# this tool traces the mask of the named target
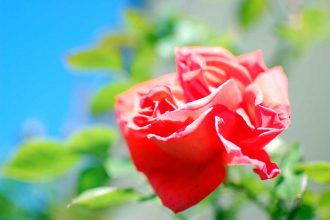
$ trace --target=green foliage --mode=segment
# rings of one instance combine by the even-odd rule
[[[146,46],[142,48],[135,51],[135,55],[133,60],[132,60],[130,72],[131,72],[131,76],[134,81],[139,82],[150,79],[152,75],[152,65],[149,63],[153,64],[155,62],[155,58],[153,49]]]
[[[91,112],[95,115],[106,114],[104,113],[110,112],[113,108],[115,103],[115,99],[118,94],[126,90],[132,86],[132,83],[128,82],[118,82],[116,83],[111,83],[101,88],[95,95],[92,100],[91,105]]]
[[[8,164],[6,164],[3,170],[4,175],[11,178],[24,181],[42,181],[52,179],[57,177],[61,175],[73,166],[77,158],[72,154],[60,143],[48,140],[36,140],[32,141],[29,141],[23,144],[18,150],[14,156]]]
[[[281,164],[280,165],[282,172],[283,176],[288,176],[295,172],[295,168],[296,166],[301,160],[302,155],[300,149],[299,144],[295,143],[294,144],[288,145],[288,148],[286,153],[282,158]]]
[[[124,203],[137,201],[142,199],[144,197],[143,196],[132,189],[119,189],[111,187],[99,187],[101,188],[97,188],[86,191],[77,197],[78,198],[73,199],[69,206],[77,205],[92,209],[104,208],[110,206],[119,205]]]
[[[302,196],[302,194],[306,187],[307,181],[306,177],[302,174],[298,174],[294,175],[286,176],[284,180],[277,186],[276,190],[278,197],[284,200],[291,201]]]
[[[303,51],[310,46],[313,42],[323,38],[329,35],[330,28],[326,11],[322,8],[306,8],[301,10],[299,14],[295,15],[295,19],[290,22],[292,23],[284,24],[280,24],[278,28],[278,33],[281,38],[286,41],[292,44],[296,47],[298,51]]]
[[[110,177],[103,165],[101,163],[91,166],[88,167],[81,171],[77,181],[77,193],[81,193],[89,189],[96,188],[96,187],[105,186],[109,183]]]
[[[330,163],[319,161],[321,162],[312,162],[304,164],[299,164],[301,165],[297,166],[297,170],[303,172],[312,180],[318,183],[325,184],[330,184]]]
[[[330,190],[327,190],[323,192],[320,198],[319,202],[317,206],[318,207],[317,210],[319,214],[322,219],[329,220],[330,218],[330,208],[329,210],[330,204]]]
[[[304,174],[298,173],[295,170],[296,165],[300,162],[301,158],[301,153],[298,144],[293,144],[289,147],[289,151],[284,158],[281,164],[282,173],[280,181],[276,188],[276,193],[279,198],[284,200],[291,201],[297,198],[301,198],[306,188],[307,184],[307,180]]]
[[[260,20],[261,16],[263,15],[266,10],[267,6],[267,0],[242,0],[241,4],[239,6],[238,18],[240,25],[244,28],[248,28],[255,23]]]
[[[130,9],[132,10],[127,10],[125,16],[127,22],[130,29],[129,29],[133,34],[137,34],[138,36],[136,37],[142,37],[150,32],[152,28],[152,25],[140,11],[134,10]]]
[[[101,158],[105,157],[109,154],[109,150],[115,140],[116,136],[115,131],[108,127],[104,126],[93,126],[95,127],[90,127],[79,131],[72,136],[67,145],[68,148],[73,152],[77,154],[91,155],[96,156]]]
[[[122,159],[117,158],[113,157],[115,158],[110,158],[107,162],[107,166],[105,167],[109,168],[108,171],[114,178],[119,178],[123,177],[128,176],[136,171],[132,164],[131,160],[128,158],[125,159],[121,158]]]
[[[94,70],[94,69],[98,70],[103,70],[120,71],[122,68],[122,58],[120,52],[118,48],[110,47],[95,47],[97,48],[93,48],[76,52],[76,53],[69,55],[68,60],[69,65],[73,68],[79,70]]]

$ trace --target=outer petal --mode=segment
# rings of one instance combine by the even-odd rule
[[[125,139],[129,147],[130,153],[134,163],[138,170],[144,173],[149,180],[158,196],[160,197],[164,205],[170,208],[175,212],[179,212],[188,208],[199,202],[213,191],[224,180],[225,172],[223,162],[217,151],[207,162],[200,164],[192,163],[173,157],[162,150],[162,147],[152,140],[147,138],[147,133],[125,128],[125,123],[121,123],[121,128],[124,133]]]
[[[245,54],[243,54],[237,57],[240,64],[247,68],[250,74],[253,79],[257,77],[260,73],[264,72],[268,69],[267,68],[263,60],[262,51],[260,50],[259,50]]]
[[[226,161],[228,165],[251,165],[254,167],[254,171],[259,175],[261,179],[268,179],[276,177],[280,172],[280,171],[276,164],[272,163],[267,153],[263,149],[257,148],[254,150],[247,148],[243,148],[229,140],[224,136],[226,129],[227,125],[223,118],[219,117],[216,117],[217,131],[218,136],[222,143],[227,153]]]
[[[250,118],[252,123],[257,127],[283,128],[284,129],[288,128],[290,124],[290,105],[288,96],[287,79],[281,67],[275,67],[258,76],[252,84],[247,87],[245,91],[243,105]]]
[[[225,175],[225,169],[222,160],[217,156],[212,160],[211,160],[206,164],[202,166],[191,164],[183,164],[176,161],[169,161],[163,169],[154,170],[147,173],[145,173],[157,194],[161,199],[164,205],[168,207],[176,213],[191,207],[202,200],[212,192],[223,182]]]

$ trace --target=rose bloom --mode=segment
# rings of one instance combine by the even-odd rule
[[[290,125],[290,106],[288,96],[288,84],[286,76],[281,67],[267,68],[263,61],[261,51],[235,56],[225,49],[218,47],[183,47],[176,49],[176,59],[177,71],[140,84],[121,94],[117,97],[115,109],[116,117],[129,149],[133,161],[137,169],[145,174],[156,193],[165,205],[176,213],[187,209],[200,201],[212,192],[224,181],[227,165],[251,165],[262,180],[276,177],[280,172],[278,166],[271,161],[264,147]]]

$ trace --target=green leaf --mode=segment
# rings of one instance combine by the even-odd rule
[[[97,115],[104,114],[112,110],[114,106],[115,102],[115,97],[120,93],[126,90],[133,85],[131,84],[133,83],[125,82],[115,82],[117,83],[112,83],[105,86],[100,89],[95,95],[92,100],[91,105],[91,110],[94,115]]]
[[[73,152],[81,154],[93,155],[99,157],[106,157],[109,153],[109,149],[112,145],[115,139],[116,135],[114,130],[109,127],[103,126],[96,126],[84,129],[74,134],[67,144],[69,149]]]
[[[86,50],[77,52],[68,56],[68,62],[71,67],[80,70],[108,70],[119,71],[123,69],[122,59],[121,54],[119,49],[110,47],[98,47]]]
[[[267,7],[267,0],[243,0],[240,5],[239,9],[239,13],[238,13],[240,25],[245,28],[247,28],[249,27],[257,21],[262,16],[265,11]]]
[[[67,149],[62,146],[62,144],[53,141],[47,140],[34,140],[23,144],[18,150],[14,156],[8,164],[6,164],[3,171],[6,176],[15,179],[25,181],[42,181],[47,180],[58,177],[64,173],[69,169],[75,164],[77,158],[70,153]]]
[[[306,188],[307,184],[307,177],[303,174],[297,174],[295,168],[301,159],[301,152],[298,144],[296,143],[288,146],[288,151],[280,164],[280,169],[281,167],[282,173],[281,178],[279,183],[276,187],[275,191],[279,198],[290,201],[301,197]]]
[[[297,220],[310,220],[315,219],[315,210],[313,206],[305,204],[302,204],[297,210],[294,216],[294,219]]]
[[[301,152],[299,146],[299,144],[295,143],[288,146],[288,148],[289,148],[287,153],[283,159],[283,160],[280,165],[281,171],[282,169],[282,174],[285,178],[285,176],[290,176],[295,172],[295,168],[301,159]]]
[[[129,158],[123,159],[115,158],[115,157],[113,158],[109,158],[106,165],[108,172],[112,174],[110,175],[115,178],[126,177],[132,174],[136,173],[136,171],[130,159]]]
[[[110,177],[102,164],[96,164],[96,165],[85,168],[80,174],[77,181],[77,192],[80,193],[89,189],[96,188],[96,187],[105,186],[109,181]]]
[[[284,179],[276,188],[276,194],[277,194],[279,198],[286,200],[291,201],[298,198],[301,198],[303,193],[306,188],[307,182],[306,176],[302,174],[295,174],[297,175],[292,175],[284,177]]]
[[[113,48],[118,48],[134,46],[134,42],[132,38],[132,37],[125,33],[120,33],[118,34],[113,34],[106,36],[105,36],[101,39],[99,47],[106,48],[108,47]]]
[[[143,34],[145,34],[149,32],[151,28],[151,23],[144,17],[143,13],[139,12],[138,10],[134,10],[130,9],[131,10],[127,10],[125,15],[126,19],[127,22],[130,27],[130,29],[136,32]]]
[[[328,19],[326,11],[322,8],[305,8],[297,15],[295,20],[289,24],[281,24],[278,28],[278,33],[281,38],[294,45],[298,50],[298,52],[303,51],[312,43],[315,41],[329,36],[330,28]]]
[[[154,52],[149,48],[145,47],[142,49],[136,50],[136,52],[132,61],[131,66],[131,75],[133,79],[134,80],[138,82],[144,81],[150,79],[152,74],[151,73],[153,65],[154,65],[155,57]]]
[[[317,211],[319,214],[321,218],[321,219],[325,219],[329,220],[330,218],[330,208],[329,210],[330,204],[330,190],[327,190],[323,192],[320,198],[320,200],[317,207]]]
[[[322,162],[320,161],[318,162],[314,162],[303,164],[298,165],[297,167],[297,171],[301,171],[305,173],[310,179],[318,183],[325,184],[330,184],[330,163],[326,162]]]
[[[121,189],[110,187],[100,187],[98,188],[97,188],[86,191],[77,197],[78,198],[73,199],[69,206],[77,205],[85,207],[91,209],[95,209],[104,208],[109,206],[118,205],[125,203],[137,201],[143,198],[143,196],[132,189]]]

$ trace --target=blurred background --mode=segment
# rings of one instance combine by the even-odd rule
[[[284,65],[289,78],[290,97],[292,109],[292,127],[281,136],[288,142],[300,142],[305,160],[323,160],[330,161],[330,152],[328,147],[330,115],[330,61],[329,20],[330,0],[278,0],[274,1],[258,0],[177,0],[160,1],[137,0],[55,1],[21,1],[0,0],[0,153],[1,165],[14,155],[20,145],[31,138],[44,137],[60,140],[66,139],[83,127],[99,124],[109,125],[113,123],[112,107],[115,94],[135,83],[166,72],[173,71],[173,48],[177,46],[198,44],[225,46],[236,54],[262,49],[267,65]],[[1,176],[0,185],[3,189],[0,198],[0,219],[66,219],[49,213],[54,200],[61,200],[53,194],[60,188],[54,182],[38,185],[8,179]],[[172,214],[165,212],[156,218],[170,219]],[[60,177],[70,182],[72,178]]]

